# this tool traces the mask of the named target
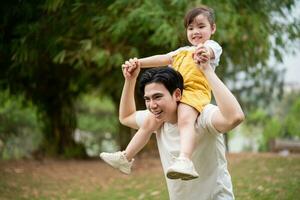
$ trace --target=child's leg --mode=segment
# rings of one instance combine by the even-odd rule
[[[154,115],[149,115],[146,119],[143,125],[137,132],[132,139],[128,145],[125,151],[121,152],[121,151],[110,153],[104,152],[100,153],[100,158],[106,162],[108,164],[126,174],[130,174],[133,161],[135,160],[131,159],[143,148],[148,141],[151,135],[151,133],[158,129],[161,126],[162,122],[157,122],[154,117]]]
[[[195,122],[199,113],[197,110],[190,106],[186,104],[182,103],[180,103],[178,107],[178,123],[180,135],[180,144],[181,144],[179,157],[183,157],[187,158],[191,160],[192,154],[194,150],[195,146],[196,136],[195,126]]]
[[[162,123],[161,122],[157,122],[152,114],[148,116],[143,124],[143,126],[139,129],[131,140],[127,147],[126,146],[125,153],[126,157],[129,161],[146,145],[149,140],[152,133],[160,127]]]
[[[180,153],[179,157],[175,159],[174,163],[167,169],[167,177],[171,179],[191,180],[199,177],[199,174],[197,172],[191,159],[195,147],[196,139],[196,133],[194,125],[198,115],[198,111],[192,107],[181,102],[178,106],[178,124],[180,135]]]

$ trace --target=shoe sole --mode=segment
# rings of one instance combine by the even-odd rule
[[[122,167],[115,166],[114,164],[107,159],[104,159],[106,158],[100,155],[100,158],[106,163],[112,167],[119,170],[121,172],[128,175],[131,173],[129,172],[128,172],[123,169],[122,168]]]
[[[193,175],[177,172],[168,172],[167,175],[168,178],[171,179],[177,179],[186,180],[190,180],[198,178],[198,176],[191,176]]]

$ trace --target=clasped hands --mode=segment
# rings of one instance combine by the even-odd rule
[[[208,49],[202,44],[199,44],[196,48],[195,52],[192,55],[193,58],[195,62],[198,66],[202,70],[206,68],[209,62],[210,58],[210,53]],[[122,68],[123,74],[125,78],[136,78],[138,74],[140,71],[141,64],[138,58],[131,58],[123,64],[122,63]]]

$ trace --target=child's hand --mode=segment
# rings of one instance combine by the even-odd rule
[[[123,64],[122,65],[123,77],[124,75],[125,79],[131,79],[136,78],[140,71],[140,63],[138,59],[136,58],[132,58],[134,59],[130,59]]]
[[[202,70],[206,69],[209,64],[210,59],[210,55],[209,51],[205,46],[204,48],[203,44],[199,44],[197,47],[193,56],[193,58],[195,62],[199,67]]]
[[[205,47],[204,48],[203,44],[199,44],[193,56],[195,63],[198,65],[199,69],[203,71],[208,69],[209,70],[213,68],[210,65],[210,54],[209,50]]]
[[[209,61],[210,59],[210,53],[208,49],[207,49],[202,43],[198,45],[193,56],[193,58],[196,64],[200,65],[205,63]]]

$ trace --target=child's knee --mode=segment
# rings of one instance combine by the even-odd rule
[[[190,118],[188,116],[186,117],[180,118],[178,119],[178,123],[179,127],[181,127],[194,126],[195,122],[195,120]]]
[[[142,127],[144,130],[153,132],[158,129],[161,123],[157,122],[155,118],[153,116],[149,116],[145,121]]]

